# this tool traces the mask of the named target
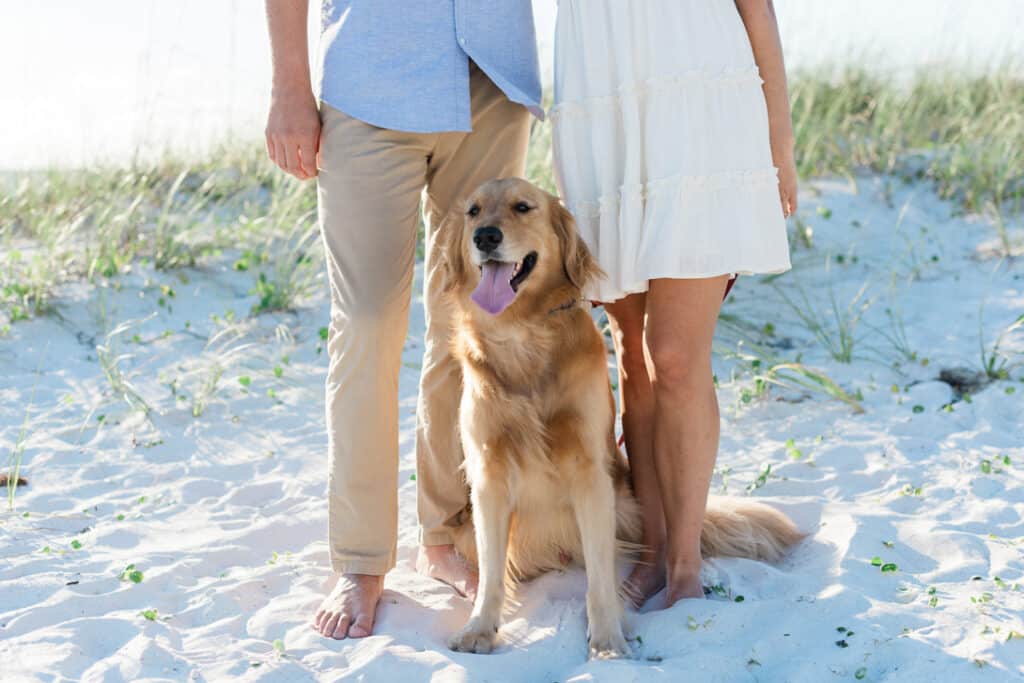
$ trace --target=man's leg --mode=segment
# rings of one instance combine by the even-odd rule
[[[398,404],[398,379],[406,331],[416,244],[417,214],[427,169],[427,156],[437,137],[397,132],[374,127],[322,105],[321,164],[318,181],[320,219],[330,285],[331,313],[328,341],[329,367],[326,385],[326,414],[330,456],[328,493],[330,557],[333,571],[340,576],[333,593],[324,601],[314,619],[314,627],[324,635],[337,638],[366,636],[370,633],[385,574],[394,565],[397,536]]]
[[[428,195],[426,209],[426,248],[424,296],[426,315],[425,349],[418,406],[417,461],[418,511],[421,530],[421,555],[417,566],[421,572],[450,584],[465,595],[475,593],[477,579],[475,569],[467,566],[454,552],[452,529],[471,519],[465,511],[470,497],[460,469],[463,458],[458,432],[458,407],[461,385],[461,371],[450,353],[450,312],[441,291],[439,261],[433,250],[445,215],[482,183],[493,178],[524,175],[531,116],[525,108],[512,102],[476,67],[471,66],[473,130],[470,134],[447,133],[440,136],[428,170]]]

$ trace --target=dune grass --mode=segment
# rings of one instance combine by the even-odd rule
[[[795,296],[776,284],[775,289],[785,304],[807,328],[836,361],[849,364],[853,359],[855,347],[858,341],[856,330],[863,316],[874,303],[874,299],[867,297],[868,284],[866,281],[858,291],[846,305],[840,305],[835,292],[830,285],[828,289],[828,310],[821,310],[814,302],[806,290],[799,283],[795,287]]]
[[[301,183],[284,175],[266,159],[262,144],[225,146],[199,159],[169,159],[128,169],[102,167],[22,174],[6,181],[0,201],[0,315],[12,322],[46,312],[55,288],[70,278],[113,278],[130,270],[134,262],[149,262],[161,270],[193,266],[221,250],[271,244],[283,224],[290,231],[301,216],[305,224],[315,223],[315,191],[313,183]],[[904,82],[856,69],[797,74],[790,80],[799,169],[802,176],[838,175],[853,178],[863,169],[931,181],[942,196],[956,199],[965,211],[984,212],[994,218],[1004,254],[1012,253],[1004,217],[1021,211],[1024,191],[1024,80],[1008,68],[986,76],[924,72]],[[528,177],[547,189],[554,190],[549,124],[535,122],[528,159]],[[296,296],[276,301],[271,301],[256,311],[273,310],[294,304]],[[288,290],[293,271],[279,267]],[[269,285],[256,283],[262,301]]]
[[[830,174],[851,176],[862,169],[933,181],[941,196],[959,200],[967,211],[1019,212],[1024,196],[1024,83],[1019,70],[1008,65],[992,74],[978,76],[952,71],[925,70],[905,82],[855,69],[837,73],[826,70],[795,76],[790,86],[799,170],[804,177]]]

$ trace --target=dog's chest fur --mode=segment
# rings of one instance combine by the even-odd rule
[[[576,458],[579,454],[560,453],[554,444],[566,444],[566,435],[582,432],[585,423],[610,425],[613,420],[603,341],[588,314],[580,308],[556,313],[543,321],[480,328],[472,324],[459,325],[454,351],[462,366],[464,387],[461,411],[463,431],[473,442],[467,450],[467,467],[473,466],[472,458],[483,458],[506,475],[530,466],[557,480],[559,456]]]

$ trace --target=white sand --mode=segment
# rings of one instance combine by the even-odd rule
[[[984,301],[984,343],[1024,311],[1024,263],[980,258],[976,247],[996,235],[990,223],[957,217],[927,189],[884,178],[864,178],[858,195],[843,183],[816,183],[801,212],[815,228],[814,249],[795,251],[796,270],[775,283],[793,296],[800,284],[823,309],[831,286],[843,308],[865,281],[875,302],[859,329],[853,364],[831,361],[770,285],[745,277],[725,309],[757,327],[772,322],[779,355],[822,368],[864,399],[864,415],[821,396],[776,389],[746,405],[738,399],[750,376],[730,380],[731,361],[716,359],[723,411],[723,436],[715,489],[741,495],[769,462],[772,475],[750,494],[788,511],[811,536],[778,568],[744,560],[710,560],[706,572],[729,596],[631,615],[636,660],[588,663],[585,645],[584,575],[580,570],[548,575],[521,588],[498,651],[486,657],[448,652],[444,639],[466,620],[470,604],[412,570],[416,538],[413,417],[423,321],[417,295],[401,378],[400,562],[388,578],[375,636],[356,642],[325,641],[307,622],[328,585],[322,385],[325,361],[317,333],[328,317],[323,295],[297,314],[261,316],[235,344],[252,343],[225,372],[209,409],[194,419],[190,400],[215,354],[201,339],[219,328],[209,315],[250,309],[252,274],[231,271],[232,255],[185,276],[138,271],[117,291],[67,286],[59,301],[59,315],[17,324],[0,344],[0,453],[12,450],[27,410],[31,419],[22,472],[32,483],[17,493],[15,512],[0,516],[0,679],[6,681],[303,680],[628,681],[998,681],[1024,678],[1024,639],[1008,637],[1024,633],[1024,558],[1024,390],[1020,371],[944,411],[954,394],[936,378],[942,367],[980,365],[978,310]],[[93,351],[105,327],[155,312],[156,316],[125,335],[123,369],[158,413],[148,420],[112,395]],[[885,308],[904,312],[908,344],[928,361],[891,366],[899,357],[870,325],[888,329]],[[129,563],[145,574],[140,584],[118,579]],[[161,283],[176,290],[170,308],[158,306]],[[883,573],[869,561],[876,555],[899,570]],[[735,348],[735,336],[721,329],[720,347]],[[787,456],[786,439],[793,439],[801,459]],[[1019,335],[1006,343],[1020,355],[1024,342]],[[834,212],[829,220],[815,213],[819,204]],[[157,609],[155,622],[139,613]]]

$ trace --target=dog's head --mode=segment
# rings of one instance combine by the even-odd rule
[[[570,288],[578,292],[592,279],[603,275],[578,233],[572,215],[557,198],[524,180],[514,178],[489,181],[473,192],[465,204],[462,216],[452,215],[442,230],[446,231],[443,248],[446,267],[446,289],[462,288],[471,293],[470,298],[485,311],[496,316],[523,299],[538,300],[557,289]]]

